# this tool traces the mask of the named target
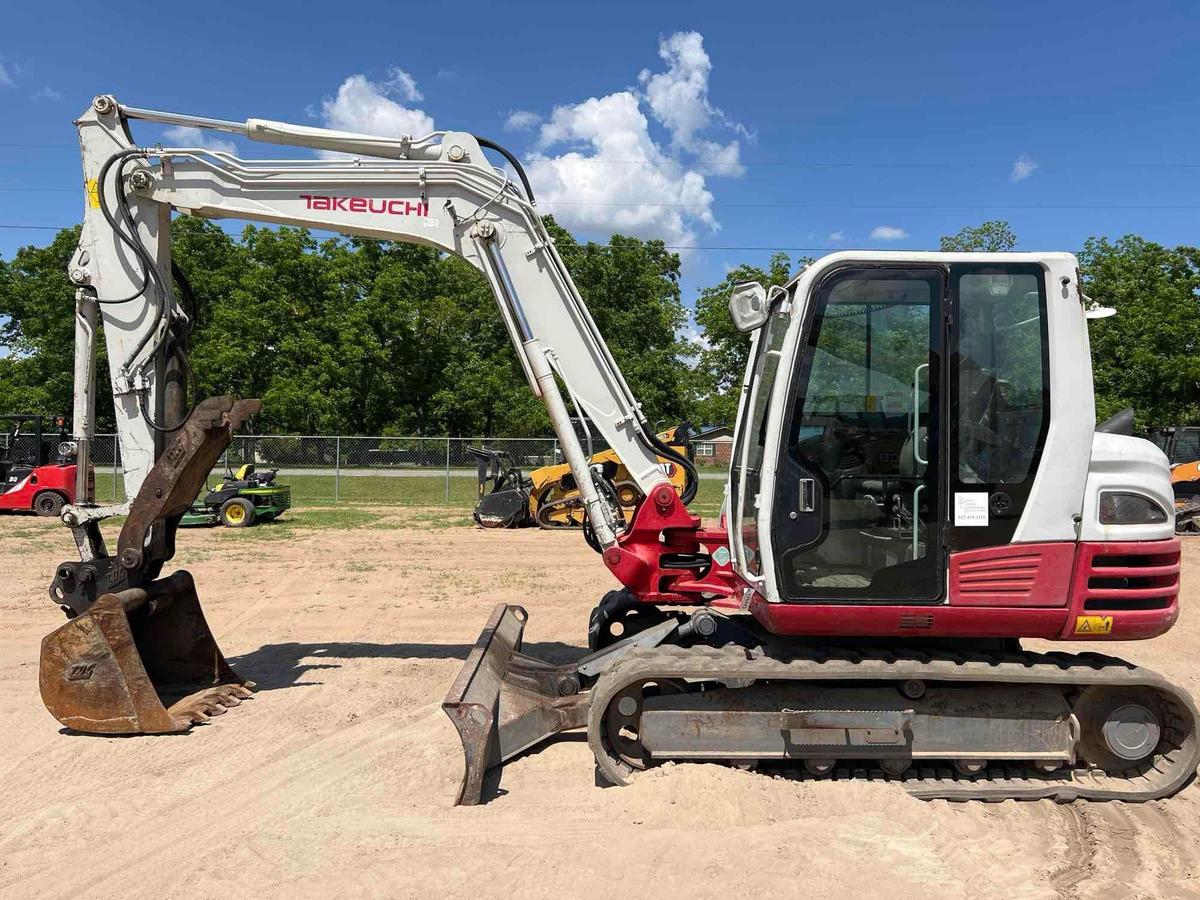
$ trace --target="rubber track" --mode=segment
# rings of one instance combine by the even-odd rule
[[[740,647],[723,648],[662,646],[633,651],[604,673],[593,686],[588,738],[602,773],[615,784],[626,784],[632,771],[611,755],[603,738],[605,712],[614,696],[631,683],[648,680],[686,679],[719,681],[732,679],[849,681],[869,680],[1055,684],[1069,686],[1152,687],[1160,693],[1165,717],[1158,753],[1140,766],[1115,774],[1081,764],[1046,774],[1029,765],[999,763],[974,776],[963,776],[949,766],[917,763],[902,775],[889,775],[865,760],[847,761],[821,780],[873,780],[894,782],[921,799],[1002,801],[1006,799],[1109,800],[1140,802],[1172,795],[1192,778],[1200,761],[1196,708],[1190,696],[1156,673],[1109,656],[1090,653],[963,654],[907,650],[892,652],[842,650],[785,658],[757,655]],[[802,780],[817,778],[804,772]]]

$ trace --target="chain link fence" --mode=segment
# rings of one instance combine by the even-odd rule
[[[468,447],[485,447],[505,452],[526,473],[535,468],[564,461],[556,438],[481,438],[237,435],[209,477],[211,485],[250,462],[260,471],[276,470],[278,481],[290,485],[294,505],[346,502],[362,503],[473,506],[477,496],[476,458],[468,452]],[[115,435],[97,435],[90,454],[96,474],[96,497],[98,502],[120,502],[125,499],[118,441]]]

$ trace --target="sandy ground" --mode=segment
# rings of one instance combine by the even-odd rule
[[[1200,897],[1200,788],[1193,784],[1173,799],[1143,805],[920,802],[886,785],[793,782],[715,766],[670,766],[621,789],[600,788],[585,740],[566,738],[506,766],[495,799],[481,808],[450,806],[461,773],[460,748],[439,704],[494,602],[520,602],[532,612],[525,639],[534,652],[564,657],[584,643],[587,612],[611,579],[577,534],[479,532],[450,522],[445,513],[392,511],[372,527],[253,532],[189,531],[182,537],[179,562],[194,572],[212,628],[235,667],[261,687],[253,700],[185,736],[111,739],[65,734],[40,704],[37,692],[37,644],[62,618],[44,592],[56,562],[72,557],[69,537],[63,528],[26,518],[0,520],[0,787],[0,894],[7,896],[174,896],[613,897],[843,896]],[[1200,618],[1190,610],[1199,593],[1200,543],[1186,546],[1185,611],[1179,626],[1164,639],[1123,647],[1126,656],[1153,666],[1198,694],[1196,652]]]

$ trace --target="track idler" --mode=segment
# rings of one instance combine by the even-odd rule
[[[203,614],[190,573],[181,571],[143,586],[101,595],[88,611],[73,618],[42,640],[39,676],[43,704],[61,724],[76,731],[97,734],[154,734],[183,732],[249,697],[253,684],[237,676],[222,654]]]

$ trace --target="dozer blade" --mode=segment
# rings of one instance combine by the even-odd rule
[[[191,575],[180,570],[169,577],[115,593],[103,593],[87,612],[75,617],[43,639],[40,660],[40,690],[44,704],[60,723],[79,732],[102,734],[154,734],[183,732],[249,697],[253,684],[237,676],[217,646],[202,611]]]
[[[486,771],[561,731],[582,727],[587,723],[588,695],[580,692],[580,682],[575,665],[554,665],[521,653],[521,640],[528,615],[523,608],[500,603],[496,606],[442,705],[458,732],[464,749],[465,772],[455,805],[475,805],[481,802]]]

